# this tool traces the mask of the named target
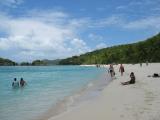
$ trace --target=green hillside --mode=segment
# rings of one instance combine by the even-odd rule
[[[8,59],[0,58],[0,66],[14,66],[18,64]]]
[[[60,60],[60,59],[53,60],[49,60],[45,59],[46,60],[42,60],[45,64],[46,62],[46,65],[50,66],[54,65],[58,65]]]
[[[21,61],[20,66],[49,66],[58,65],[60,60],[61,59],[51,60],[46,59],[44,60],[35,60],[31,62],[22,62]]]
[[[115,46],[102,49],[91,52],[78,56],[74,56],[60,61],[59,64],[64,65],[68,65],[73,64],[71,65],[89,64],[100,64],[119,63],[135,63],[148,61],[151,62],[160,62],[160,33],[150,38],[146,39],[148,40],[137,42],[137,43],[122,45]]]

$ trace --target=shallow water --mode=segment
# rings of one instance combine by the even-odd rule
[[[101,68],[97,69],[96,67],[92,67],[72,66],[27,66],[22,67],[18,66],[16,67],[0,67],[0,119],[5,120],[31,120],[38,117],[38,116],[43,114],[47,111],[52,107],[56,106],[58,102],[63,100],[66,96],[70,96],[81,90],[85,90],[87,87],[91,87],[95,83],[98,85],[96,81],[105,71],[105,69]],[[27,82],[27,86],[23,88],[14,89],[10,86],[12,82],[15,77],[19,80],[22,76]],[[78,99],[83,101],[85,97],[86,99],[88,95],[87,91],[82,99]],[[103,82],[100,84],[103,85]],[[89,94],[92,96],[93,92],[92,94]],[[87,89],[90,90],[92,89]]]

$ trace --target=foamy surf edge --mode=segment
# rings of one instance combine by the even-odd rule
[[[82,104],[82,103],[96,98],[104,88],[108,85],[111,80],[110,76],[107,71],[106,69],[106,72],[103,72],[98,79],[93,80],[93,81],[88,83],[87,85],[80,89],[76,91],[71,95],[70,96],[66,96],[64,99],[60,100],[54,105],[52,106],[43,114],[32,120],[49,120],[51,118],[57,117],[68,111],[69,111]]]

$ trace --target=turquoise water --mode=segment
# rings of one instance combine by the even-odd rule
[[[31,120],[46,112],[51,107],[57,106],[56,105],[56,103],[62,100],[67,96],[72,96],[70,95],[75,94],[75,91],[78,91],[87,86],[91,82],[96,80],[104,73],[105,69],[98,69],[95,67],[70,66],[46,66],[48,67],[40,66],[19,67],[21,66],[14,67],[10,67],[8,66],[6,67],[0,67],[0,119],[5,120]],[[12,82],[15,77],[19,80],[22,76],[26,82],[27,80],[27,84],[28,85],[23,88],[14,89],[10,86]]]

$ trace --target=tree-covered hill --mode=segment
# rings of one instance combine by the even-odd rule
[[[22,62],[18,65],[23,66],[49,66],[58,65],[60,60],[61,59],[51,60],[45,59],[43,60],[35,60],[31,62]]]
[[[44,59],[46,60],[41,60],[49,66],[56,65],[60,64],[59,63],[60,59],[52,60]]]
[[[119,63],[136,63],[149,61],[150,62],[160,62],[160,33],[144,41],[142,41],[135,43],[123,45],[119,45],[101,49],[99,50],[94,50],[96,51],[86,53],[79,56],[75,56],[68,58],[60,60],[61,59],[53,60],[35,60],[32,62],[31,63],[27,62],[23,62],[19,64],[19,65],[24,66],[37,66],[56,65],[71,65],[90,64],[100,64]],[[18,65],[16,62],[13,61],[8,59],[0,58],[0,66],[9,66]]]
[[[0,58],[0,66],[13,66],[17,65],[17,63],[12,61],[8,59]]]
[[[89,64],[100,64],[119,63],[135,63],[148,61],[151,62],[160,62],[160,33],[144,41],[142,41],[135,43],[130,44],[122,45],[115,46],[102,49],[93,51],[94,52],[89,52],[85,54],[83,54],[79,56],[74,56],[60,61],[59,64],[64,65],[68,65],[73,64],[71,65]]]

